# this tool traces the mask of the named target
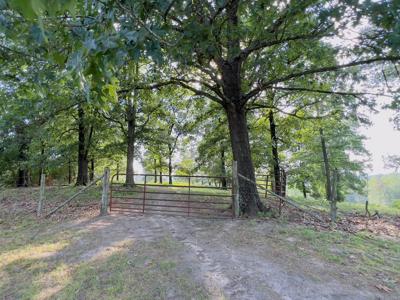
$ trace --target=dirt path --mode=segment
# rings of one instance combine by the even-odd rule
[[[77,230],[89,233],[67,252],[81,251],[80,260],[91,260],[122,242],[132,241],[153,242],[161,239],[166,236],[171,236],[174,243],[182,245],[178,267],[191,269],[191,280],[202,285],[211,299],[374,299],[384,298],[376,289],[369,287],[359,278],[344,268],[334,267],[316,259],[306,260],[291,249],[286,249],[274,238],[280,225],[272,222],[254,223],[244,220],[208,220],[180,217],[152,215],[148,216],[126,216],[115,214],[75,225]],[[150,260],[153,254],[151,250],[147,254]],[[169,297],[173,300],[177,295]]]
[[[65,209],[73,212],[74,219],[64,210],[50,220],[39,221],[29,217],[24,208],[33,209],[36,202],[28,199],[21,202],[11,199],[1,202],[0,227],[0,299],[200,299],[400,299],[399,254],[400,249],[396,240],[376,238],[363,239],[337,231],[320,231],[294,223],[274,218],[246,220],[218,219],[205,219],[160,215],[125,215],[114,213],[105,217],[98,217],[98,207],[80,206]]]

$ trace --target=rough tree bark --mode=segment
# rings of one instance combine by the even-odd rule
[[[136,119],[136,109],[134,105],[132,100],[128,100],[128,104],[126,109],[127,123],[127,153],[126,178],[125,185],[134,185],[134,165],[133,167],[134,161],[135,141]]]
[[[324,167],[326,182],[326,197],[328,201],[332,201],[332,192],[331,175],[329,161],[326,144],[324,133],[322,128],[319,129],[320,136],[322,153],[323,157]]]
[[[245,108],[233,104],[225,106],[228,119],[231,144],[233,155],[233,159],[237,161],[238,167],[238,173],[255,182],[255,174],[251,156],[250,146],[248,132]],[[242,212],[252,216],[256,215],[258,211],[263,210],[264,208],[260,200],[257,190],[256,185],[242,179],[239,179],[239,184],[240,206]]]
[[[154,183],[157,183],[157,161],[158,160],[154,159]]]
[[[326,180],[326,197],[330,204],[330,214],[332,222],[336,222],[337,208],[337,187],[338,175],[337,170],[334,170],[332,178],[332,176],[329,163],[329,159],[326,144],[324,133],[322,127],[319,130],[320,135],[322,152],[323,156],[324,165]]]
[[[227,187],[226,172],[225,152],[224,146],[222,144],[221,146],[220,152],[221,164],[221,176],[222,176],[221,180],[221,184],[222,188],[226,188]]]
[[[93,181],[94,177],[94,161],[93,157],[90,161],[90,167],[89,180],[92,181]]]
[[[280,192],[281,190],[281,196],[286,197],[286,173],[284,169],[282,167],[281,170],[281,174],[280,178],[281,186]]]
[[[274,185],[274,192],[279,195],[282,195],[282,186],[281,173],[279,161],[278,146],[278,139],[276,133],[276,126],[274,118],[274,114],[272,110],[271,109],[268,116],[269,120],[270,128],[271,142],[271,146],[273,163]]]
[[[172,152],[171,147],[168,143],[168,150],[169,148],[168,155],[168,172],[169,184],[171,185],[173,184],[172,175]]]
[[[227,19],[227,40],[226,44],[227,50],[227,59],[217,59],[216,61],[221,75],[223,99],[223,106],[227,115],[230,135],[233,158],[237,161],[238,173],[255,182],[255,173],[251,155],[245,108],[246,100],[243,96],[242,89],[241,70],[243,61],[237,55],[240,51],[240,42],[237,28],[238,26],[238,14],[239,0],[232,0],[227,3],[226,9]],[[239,183],[240,205],[241,212],[251,216],[256,216],[257,212],[264,209],[258,194],[256,185],[240,178]]]
[[[332,187],[331,191],[332,195],[332,198],[330,202],[330,212],[331,220],[332,222],[336,222],[337,216],[337,208],[338,194],[339,174],[337,169],[336,168],[333,170],[332,183],[331,181]]]
[[[86,139],[86,134],[87,128],[85,122],[85,113],[83,108],[79,103],[78,110],[78,173],[77,178],[76,185],[86,185],[88,181],[88,157],[87,157],[89,144]],[[90,141],[92,131],[89,135],[89,139]]]
[[[176,148],[177,142],[181,133],[176,133],[176,135],[172,140],[173,132],[176,124],[172,123],[169,128],[168,133],[171,138],[169,139],[168,144],[168,162],[169,184],[172,184],[172,170],[173,172],[172,159],[173,155]]]
[[[162,174],[162,161],[160,156],[159,161],[159,167],[160,165],[159,169],[160,167],[159,174],[160,178],[159,181],[161,185],[163,183]]]
[[[45,170],[44,171],[45,165],[45,160],[44,156],[45,150],[45,145],[43,141],[41,143],[41,148],[40,163],[38,180],[38,184],[40,187],[41,183],[41,175],[44,174]]]
[[[68,162],[68,184],[71,184],[72,180],[72,170],[71,159],[69,159]]]

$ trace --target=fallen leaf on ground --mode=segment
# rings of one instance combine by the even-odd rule
[[[375,285],[376,288],[381,291],[387,292],[391,292],[393,290],[388,287],[381,284],[377,284],[379,285]]]

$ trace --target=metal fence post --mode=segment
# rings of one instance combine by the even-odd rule
[[[45,177],[46,177],[44,173],[41,174],[40,185],[40,191],[38,204],[37,211],[37,217],[40,217],[42,213],[44,198],[45,200]]]
[[[191,186],[191,177],[189,174],[188,181],[189,184],[188,189],[188,200],[187,205],[188,203],[188,209],[187,214],[189,217],[190,213],[190,202]]]
[[[266,200],[267,198],[268,194],[267,196],[268,186],[269,181],[269,177],[267,174],[265,181],[265,196]]]
[[[232,203],[233,215],[235,218],[239,217],[239,185],[238,174],[237,161],[233,161],[232,172]]]
[[[104,216],[108,214],[108,208],[109,194],[110,174],[110,170],[107,166],[104,171],[102,186],[103,184],[101,204],[100,213],[101,216]]]
[[[144,179],[143,195],[143,199],[142,212],[144,215],[145,209],[146,193],[146,191],[147,177],[145,174]],[[156,179],[156,176],[155,177]]]

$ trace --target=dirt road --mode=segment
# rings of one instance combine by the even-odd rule
[[[292,239],[278,240],[280,225],[273,222],[265,222],[261,223],[244,220],[206,220],[191,218],[153,215],[149,216],[124,216],[115,214],[75,225],[80,230],[84,229],[87,233],[76,246],[83,250],[79,259],[91,261],[106,251],[112,251],[113,247],[122,243],[137,242],[151,243],[169,236],[174,243],[181,245],[177,262],[177,268],[190,269],[190,280],[203,287],[207,298],[214,299],[380,299],[384,297],[374,288],[366,285],[363,280],[344,266],[339,268],[316,259],[307,259],[293,247],[284,247],[294,242]],[[146,255],[150,261],[156,259],[157,251],[149,249]],[[172,292],[167,298],[174,299],[179,298],[179,292]]]

